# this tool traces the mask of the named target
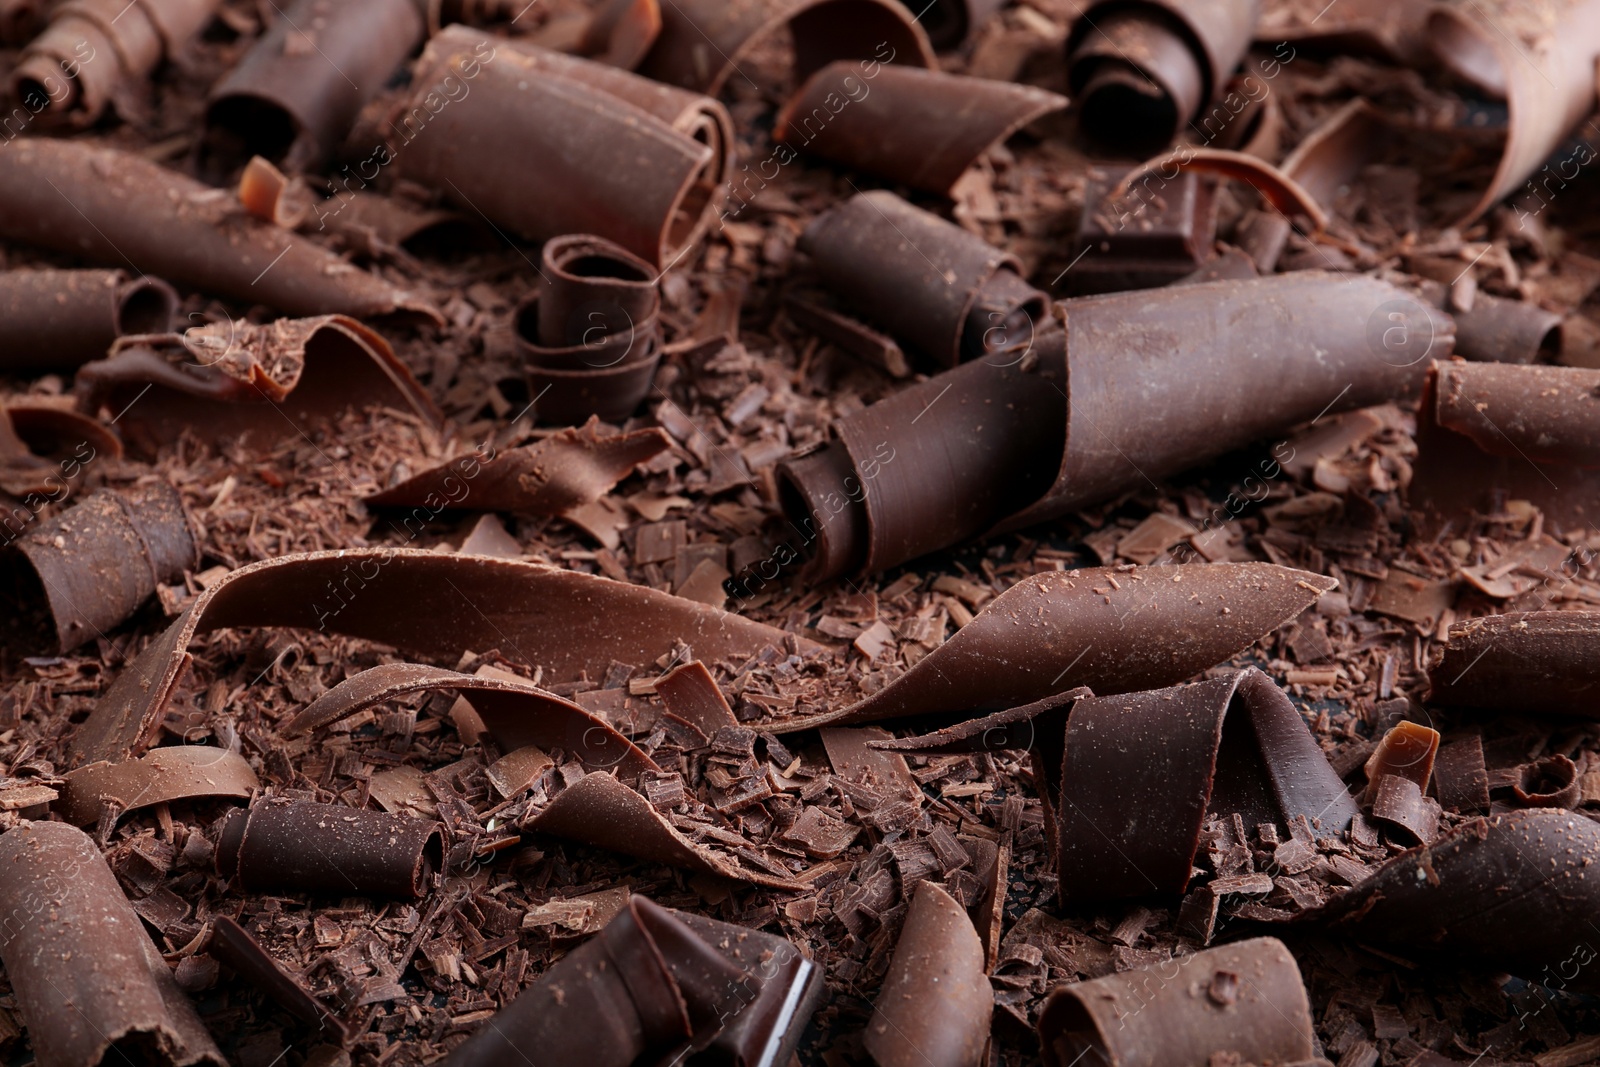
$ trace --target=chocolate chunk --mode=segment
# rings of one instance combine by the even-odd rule
[[[226,965],[261,991],[295,1017],[318,1028],[326,1038],[339,1045],[347,1045],[351,1036],[348,1027],[317,1000],[306,987],[304,980],[289,971],[264,950],[256,940],[232,918],[222,915],[214,924],[208,952],[213,958]]]
[[[229,816],[216,848],[217,873],[247,892],[281,891],[418,898],[424,894],[443,865],[442,824],[408,816],[278,798],[265,798]]]
[[[1429,703],[1440,706],[1535,714],[1557,714],[1594,718],[1600,711],[1596,705],[1596,656],[1600,646],[1600,612],[1545,612],[1499,614],[1452,625],[1443,657],[1430,671]]]
[[[1091,169],[1084,193],[1085,207],[1080,219],[1073,264],[1061,280],[1073,294],[1092,294],[1162,286],[1193,275],[1213,254],[1217,212],[1215,184],[1191,173],[1148,175],[1117,197],[1110,198],[1128,172]]]
[[[67,773],[58,812],[64,820],[80,826],[101,820],[108,807],[118,815],[152,805],[200,797],[250,798],[260,784],[248,762],[239,754],[224,749],[195,745],[154,749],[143,757],[118,764],[100,763],[89,765]]]
[[[979,1062],[987,1045],[995,1000],[986,975],[984,948],[964,908],[940,885],[925,881],[918,884],[863,1042],[876,1067],[964,1067]]]
[[[53,370],[67,371],[104,356],[114,340],[123,335],[168,333],[177,314],[178,298],[169,285],[151,277],[129,278],[125,272],[114,270],[16,270],[0,273],[0,347],[4,348],[3,365],[8,372]]]

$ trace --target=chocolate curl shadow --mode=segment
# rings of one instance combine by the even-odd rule
[[[19,270],[0,272],[0,368],[7,373],[74,370],[84,363],[101,358],[119,336],[164,333],[172,329],[179,305],[178,295],[164,281],[149,277],[132,278],[121,270]]]
[[[159,65],[174,58],[211,20],[220,0],[141,0],[135,4],[122,0],[69,0],[51,9],[49,26],[24,49],[8,79],[12,98],[24,102],[47,100],[40,121],[82,129],[98,121],[111,105],[143,92],[145,80]]]
[[[210,94],[199,151],[201,172],[220,182],[257,154],[293,173],[314,170],[330,159],[351,129],[362,107],[377,95],[425,36],[424,16],[417,0],[300,0],[279,18]]]
[[[198,1064],[226,1067],[226,1061],[149,937],[106,862],[88,835],[61,822],[24,822],[0,836],[0,896],[11,909],[0,931],[0,955],[40,1067],[96,1067],[104,1062],[161,1062],[183,1067]]]
[[[1498,615],[1470,620],[1451,626],[1442,659],[1429,671],[1428,704],[1492,712],[1600,718],[1600,612],[1547,611]]]
[[[66,821],[79,827],[97,822],[110,813],[115,817],[146,807],[201,797],[249,798],[261,786],[257,777],[243,756],[229,750],[197,745],[185,745],[154,749],[139,759],[118,763],[96,763],[68,773],[55,811]]]
[[[200,562],[199,536],[177,490],[162,480],[120,492],[105,488],[15,540],[0,555],[0,585],[10,606],[1,632],[11,648],[35,648],[52,653],[66,653],[126,622],[153,596],[159,584],[178,581]]]
[[[90,261],[123,265],[232,300],[267,306],[292,315],[345,314],[358,317],[397,315],[443,324],[438,312],[418,297],[352,265],[301,237],[248,216],[230,196],[132,154],[79,142],[30,138],[10,143],[0,175],[0,237],[67,253]]]
[[[932,653],[876,694],[840,711],[766,725],[777,732],[932,714],[975,714],[1017,707],[1084,685],[1106,694],[1169,686],[1226,660],[1302,612],[1337,584],[1332,578],[1264,563],[1167,564],[1126,569],[1098,568],[1031,576],[1003,593]]]
[[[840,61],[823,68],[806,81],[779,113],[772,133],[775,141],[808,150],[824,158],[923,191],[947,197],[958,180],[982,155],[1032,122],[1069,106],[1066,97],[1035,87],[903,66],[884,66],[869,83],[862,80],[857,62]]]
[[[1093,139],[1126,152],[1147,152],[1166,146],[1218,95],[1249,47],[1261,8],[1260,0],[1217,0],[1199,5],[1178,0],[1141,0],[1135,3],[1105,0],[1089,5],[1069,32],[1066,44],[1069,88],[1078,106],[1080,126]]]
[[[651,78],[718,97],[732,74],[748,80],[740,69],[748,54],[773,32],[787,26],[792,38],[794,78],[800,82],[836,59],[875,59],[937,70],[937,61],[925,32],[899,0],[675,0],[662,8],[661,34],[639,70]]]
[[[521,561],[386,548],[319,552],[286,556],[245,566],[204,591],[118,678],[68,742],[69,766],[101,760],[118,762],[147,746],[189,658],[188,645],[196,633],[237,626],[283,626],[325,630],[384,643],[420,655],[453,658],[469,647],[522,649],[556,681],[601,675],[612,661],[643,663],[671,654],[677,641],[687,642],[705,659],[746,658],[767,646],[786,647],[787,633],[701,604],[624,583]]]
[[[986,974],[984,947],[965,909],[941,885],[922,880],[917,885],[863,1042],[877,1067],[962,1067],[981,1062],[988,1044],[995,999]]]
[[[228,816],[216,847],[216,873],[244,892],[292,891],[340,895],[367,895],[414,899],[423,897],[444,865],[443,824],[407,816],[320,803],[266,797]]]
[[[1037,1024],[1044,1067],[1068,1067],[1079,1063],[1125,1067],[1200,1067],[1229,1058],[1241,1063],[1301,1064],[1315,1059],[1315,1028],[1303,979],[1293,956],[1281,941],[1266,936],[1202,951],[1156,965],[1056,987],[1042,1006]]]
[[[916,14],[918,22],[926,32],[932,46],[939,51],[956,50],[968,41],[1004,6],[1005,0],[933,0],[925,3],[920,0],[902,0],[906,7]]]
[[[347,1045],[353,1036],[346,1024],[331,1012],[310,992],[302,978],[279,963],[241,926],[231,917],[225,915],[216,918],[207,947],[208,954],[231,969],[295,1017],[308,1024],[327,1031],[326,1035],[335,1045]]]
[[[1420,533],[1428,537],[1452,520],[1461,521],[1471,512],[1491,513],[1493,492],[1502,491],[1543,511],[1546,524],[1570,531],[1591,530],[1600,518],[1600,371],[1576,368],[1454,361],[1433,364],[1418,416],[1417,453],[1409,494],[1412,507],[1421,514]]]
[[[298,436],[333,422],[349,410],[382,405],[412,414],[427,427],[440,428],[444,419],[430,397],[380,334],[348,316],[324,316],[310,319],[283,319],[259,326],[240,320],[191,328],[185,334],[121,339],[107,358],[79,369],[75,388],[81,411],[117,413],[131,448],[150,456],[187,433],[214,445],[231,442],[262,451],[286,436]]]

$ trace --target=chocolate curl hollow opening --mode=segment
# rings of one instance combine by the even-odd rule
[[[660,303],[655,271],[643,260],[610,241],[590,235],[572,235],[553,239],[545,244],[540,284],[542,293],[538,311],[538,340],[541,345],[554,348],[597,343],[597,339],[625,333],[655,314]]]
[[[17,270],[0,273],[0,367],[10,371],[35,370],[70,370],[101,357],[119,336],[164,333],[171,329],[180,303],[176,293],[164,281],[146,276],[131,279],[121,270]]]
[[[1005,0],[934,0],[926,4],[918,0],[902,0],[917,16],[919,23],[927,34],[930,42],[936,50],[945,51],[957,48],[972,37],[1004,4]]]

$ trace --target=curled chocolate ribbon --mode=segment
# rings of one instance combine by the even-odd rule
[[[217,874],[248,892],[283,890],[342,895],[376,895],[415,899],[425,894],[444,860],[442,824],[408,816],[319,803],[268,797],[229,815],[216,848]]]
[[[103,357],[118,336],[165,333],[172,328],[179,304],[177,295],[166,283],[151,277],[131,278],[120,270],[14,270],[0,273],[0,364],[7,372],[75,369],[82,364]]]

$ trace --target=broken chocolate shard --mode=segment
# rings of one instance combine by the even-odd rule
[[[1221,1062],[1294,1064],[1312,1061],[1316,1049],[1315,1028],[1305,986],[1295,959],[1280,940],[1264,937],[1178,956],[1159,964],[1055,988],[1041,1009],[1037,1025],[1045,1067],[1066,1067],[1081,1062],[1116,1067],[1204,1067]]]
[[[985,968],[985,950],[966,911],[944,888],[928,880],[918,883],[863,1042],[876,1067],[970,1067],[980,1061],[988,1042],[994,999]]]
[[[0,363],[8,373],[39,371],[69,371],[105,355],[114,340],[124,335],[165,333],[172,329],[178,306],[178,297],[168,284],[151,277],[132,278],[120,270],[16,270],[0,273],[0,347],[5,353]]]
[[[255,938],[232,918],[225,915],[215,919],[208,947],[209,954],[260,990],[292,1015],[322,1032],[333,1044],[342,1045],[348,1044],[351,1034],[345,1023],[330,1011],[310,992],[302,978],[292,973],[268,953]]]
[[[181,1067],[203,1063],[223,1067],[227,1063],[150,938],[91,837],[61,822],[25,822],[0,835],[0,897],[13,902],[38,901],[22,923],[7,922],[0,932],[0,956],[40,1067],[90,1067],[136,1055]]]
[[[428,890],[444,862],[442,824],[408,816],[268,796],[228,817],[216,850],[217,873],[246,892],[285,891],[350,895],[369,895],[416,899]]]
[[[250,798],[261,785],[246,759],[234,751],[199,745],[186,745],[155,749],[138,759],[116,764],[106,763],[91,764],[68,773],[56,811],[65,821],[81,826],[100,821],[109,810],[117,816],[145,807],[200,797]]]
[[[656,692],[661,696],[668,713],[691,724],[709,738],[713,738],[721,728],[739,726],[738,721],[705,664],[698,659],[678,667],[654,681]]]
[[[1436,706],[1533,715],[1566,715],[1593,718],[1600,714],[1596,659],[1600,654],[1600,612],[1548,611],[1487,616],[1452,625],[1442,659],[1429,671],[1428,703]]]

